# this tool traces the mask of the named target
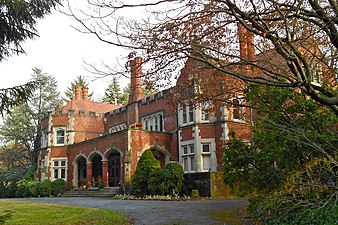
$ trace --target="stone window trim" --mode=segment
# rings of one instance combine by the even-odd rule
[[[66,127],[53,127],[53,142],[55,146],[63,146],[65,145],[67,140],[66,139],[66,134],[67,132]]]
[[[151,131],[158,131],[163,132],[164,130],[164,118],[162,110],[161,112],[154,113],[146,116],[142,117],[141,122],[142,120],[143,129]]]
[[[181,143],[180,148],[181,162],[183,167],[184,173],[193,173],[197,172],[197,163],[196,150],[195,145],[193,139],[192,141],[184,142]]]
[[[237,96],[236,98],[230,99],[232,104],[231,106],[232,116],[232,121],[237,122],[245,123],[245,107],[241,106],[243,105],[245,101],[244,100],[244,96]]]
[[[66,158],[52,158],[51,161],[51,180],[53,181],[57,179],[64,179],[66,182],[67,180],[67,167],[68,159]]]
[[[206,138],[208,139],[201,139],[200,142],[200,151],[201,163],[200,168],[202,172],[218,171],[217,170],[217,165],[216,150],[216,146],[215,139],[211,138]]]
[[[182,106],[180,111],[181,117],[180,121],[181,125],[190,125],[194,123],[195,119],[195,109],[193,104],[191,103],[190,103]]]
[[[122,123],[114,126],[109,127],[108,133],[113,133],[126,129],[127,127],[126,123]]]

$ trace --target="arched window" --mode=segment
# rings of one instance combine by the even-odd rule
[[[240,103],[238,99],[233,99],[233,103],[232,101],[233,107],[233,119],[242,119],[241,116],[241,110]]]

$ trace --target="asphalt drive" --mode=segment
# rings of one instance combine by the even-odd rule
[[[198,200],[176,201],[139,200],[114,200],[110,198],[78,197],[57,197],[53,198],[36,198],[26,199],[26,201],[35,202],[44,202],[67,205],[95,208],[109,209],[121,212],[132,218],[135,225],[149,225],[178,224],[191,225],[224,224],[208,216],[208,211],[212,210],[213,211],[229,209],[234,209],[247,203],[247,200],[242,200],[238,199],[234,200]]]

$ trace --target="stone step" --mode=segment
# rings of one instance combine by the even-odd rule
[[[68,197],[113,197],[117,195],[118,194],[122,194],[122,190],[119,188],[104,188],[100,189],[96,188],[80,189],[76,188],[63,194],[63,196]]]

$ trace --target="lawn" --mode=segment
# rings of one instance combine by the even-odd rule
[[[27,225],[32,224],[50,225],[52,224],[75,225],[86,225],[95,224],[106,225],[115,224],[128,225],[132,224],[131,219],[121,213],[115,211],[98,209],[77,207],[43,203],[31,203],[19,201],[9,200],[0,200],[0,216],[10,212],[10,217],[5,224],[23,224]]]

